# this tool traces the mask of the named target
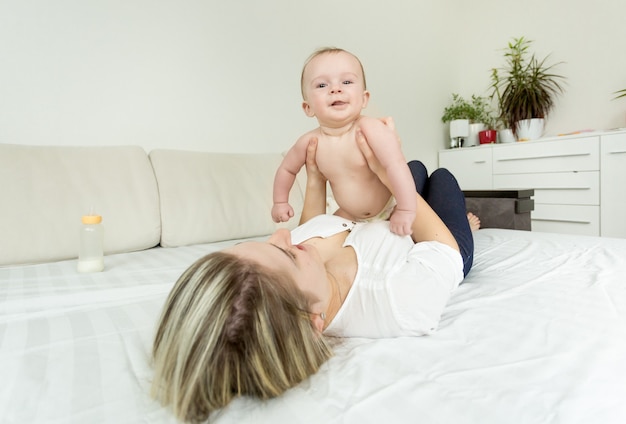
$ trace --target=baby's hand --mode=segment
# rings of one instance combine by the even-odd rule
[[[294,216],[294,211],[292,207],[286,202],[282,203],[275,203],[272,208],[271,214],[274,222],[278,223],[283,222],[287,222],[290,218]]]
[[[392,233],[402,236],[411,235],[412,231],[412,225],[416,215],[415,211],[400,210],[396,209],[393,212],[390,218],[390,229]]]

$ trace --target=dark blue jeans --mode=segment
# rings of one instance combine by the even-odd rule
[[[465,277],[469,272],[473,263],[474,241],[467,217],[465,199],[456,179],[447,169],[441,168],[434,171],[429,177],[425,166],[419,161],[410,161],[408,165],[412,173],[417,191],[438,215],[449,229],[456,240],[463,260]]]

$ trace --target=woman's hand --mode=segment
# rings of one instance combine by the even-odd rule
[[[369,167],[375,175],[376,174],[383,184],[391,191],[391,186],[385,169],[375,155],[368,143],[363,133],[358,128],[357,130],[356,139],[358,147],[365,158]],[[393,131],[396,136],[396,140],[398,144],[402,144],[395,128],[395,124],[392,117],[387,117],[380,119],[389,129]]]
[[[318,141],[316,137],[312,137],[309,141],[307,148],[306,155],[306,159],[305,163],[307,176],[307,183],[310,179],[310,181],[318,183],[326,183],[327,179],[321,172],[318,167],[316,161],[316,155],[317,145]]]
[[[380,121],[384,123],[391,131],[393,131],[399,144],[401,144],[401,141],[399,136],[396,131],[395,123],[392,117],[382,117],[384,118],[380,118]]]
[[[327,180],[318,167],[316,161],[317,138],[313,137],[309,140],[307,148],[306,159],[305,164],[307,176],[306,190],[305,195],[303,209],[300,219],[299,224],[303,224],[315,216],[326,213],[326,184]]]

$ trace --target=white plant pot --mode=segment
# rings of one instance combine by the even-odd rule
[[[477,146],[479,143],[479,138],[478,133],[486,129],[486,125],[482,123],[475,123],[469,125],[469,134],[467,138],[463,147]]]
[[[512,129],[508,128],[507,129],[503,129],[498,131],[498,142],[501,143],[510,143],[518,141],[513,133]]]
[[[462,147],[469,133],[469,120],[465,119],[458,119],[450,121],[449,127],[450,133],[450,147],[455,148]]]
[[[516,130],[518,141],[525,141],[532,140],[540,138],[543,134],[544,126],[544,119],[540,118],[534,118],[530,119],[522,120],[516,123]]]

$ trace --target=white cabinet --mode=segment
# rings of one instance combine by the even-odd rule
[[[441,151],[439,155],[439,167],[447,168],[454,174],[463,190],[479,190],[492,188],[492,149],[487,145],[483,145],[470,148],[449,150]],[[462,150],[463,154],[460,154]]]
[[[626,132],[624,133],[615,133],[602,136],[601,149],[601,189],[600,193],[601,201],[601,236],[616,237],[626,238],[626,219],[624,215],[626,211],[626,192],[624,187],[626,184]]]
[[[626,207],[626,198],[620,185],[626,184],[626,131],[615,131],[574,135],[519,143],[489,145],[477,147],[440,151],[440,166],[448,168],[457,178],[462,189],[467,190],[494,189],[534,189],[535,208],[531,214],[533,231],[539,231],[620,237],[626,237],[626,221],[619,218]]]
[[[505,145],[493,149],[493,189],[502,189],[526,187],[535,189],[535,208],[531,215],[532,230],[588,235],[599,235],[600,224],[599,209],[600,192],[599,187],[599,136],[553,141],[539,141]]]

